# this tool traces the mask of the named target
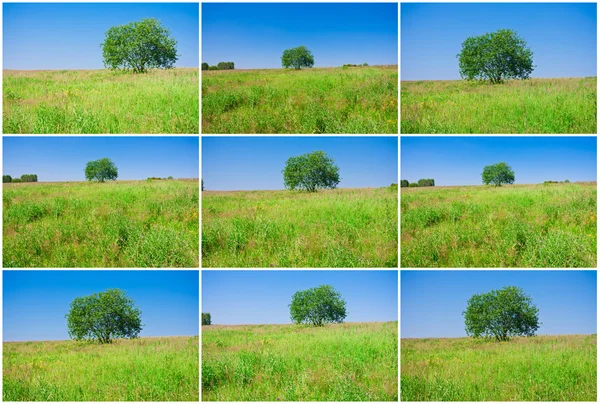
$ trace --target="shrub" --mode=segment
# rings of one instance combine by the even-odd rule
[[[234,68],[234,62],[219,62],[217,65],[218,70],[233,70]]]
[[[409,187],[418,187],[420,186],[416,183],[411,183],[410,182]]]
[[[3,183],[8,183],[12,182],[12,177],[9,175],[3,175]]]
[[[218,67],[216,66],[209,66],[208,70],[218,70]]]
[[[13,178],[12,181],[12,183],[20,183],[23,181],[19,178]]]

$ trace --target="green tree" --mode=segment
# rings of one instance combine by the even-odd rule
[[[9,175],[3,175],[3,183],[8,183],[12,182],[12,177]]]
[[[493,165],[485,166],[482,173],[482,182],[487,185],[492,184],[496,186],[500,186],[504,184],[510,184],[514,183],[515,179],[515,175],[513,170],[506,162],[501,162]]]
[[[105,39],[101,46],[105,67],[113,69],[132,69],[134,73],[142,73],[151,68],[172,68],[178,58],[176,46],[178,41],[170,37],[170,32],[157,19],[149,18],[123,25],[111,27],[105,34]]]
[[[539,311],[529,296],[524,293],[522,289],[514,286],[509,286],[499,290],[493,290],[487,293],[472,295],[467,304],[467,309],[463,313],[465,321],[465,328],[467,335],[477,337],[494,338],[499,341],[505,341],[514,336],[534,336],[540,325],[538,317]]]
[[[421,187],[435,186],[435,182],[434,179],[420,179],[418,182],[418,186]]]
[[[514,31],[509,29],[502,29],[495,32],[468,38],[463,42],[461,51],[458,55],[460,73],[461,77],[471,80],[475,79],[488,80],[492,83],[501,83],[506,79],[525,79],[529,78],[534,68],[533,63],[533,53],[527,46],[526,42]]]
[[[303,189],[309,192],[315,192],[319,189],[332,189],[336,188],[340,181],[339,168],[335,165],[334,160],[322,151],[314,151],[316,152],[308,153],[300,156],[288,158],[283,172],[285,188],[290,190]]]
[[[409,185],[409,181],[407,180],[401,180],[401,187],[408,187]]]
[[[209,313],[202,313],[202,325],[211,325],[212,323],[211,318],[211,314]]]
[[[202,70],[209,70],[209,66],[208,63],[202,63],[201,71]]]
[[[303,67],[311,68],[314,64],[314,58],[310,50],[304,46],[300,46],[295,48],[292,48],[285,50],[281,58],[282,66],[285,68],[293,67],[294,69],[299,70]]]
[[[35,174],[23,174],[21,177],[21,181],[24,182],[37,182],[38,180],[37,175]]]
[[[103,182],[106,180],[116,180],[118,176],[118,170],[114,163],[110,159],[106,158],[103,158],[98,160],[88,162],[84,170],[86,179],[90,181],[94,180],[96,181]]]
[[[136,338],[142,329],[141,318],[141,311],[135,307],[134,303],[121,289],[108,289],[108,290],[87,296],[75,298],[71,304],[69,312],[66,316],[70,338],[78,340],[96,340],[101,343],[109,343],[116,338]]]
[[[346,303],[339,292],[329,285],[321,285],[321,286],[302,291],[298,291],[293,295],[291,304],[289,304],[291,320],[296,324],[309,324],[315,326],[322,326],[328,323],[341,323],[347,317]]]

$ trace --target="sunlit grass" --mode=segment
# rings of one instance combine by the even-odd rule
[[[373,189],[338,189],[315,193],[279,191],[202,192],[202,267],[397,267],[397,202],[397,186]]]
[[[382,323],[353,323],[315,327],[287,325],[231,326],[202,326],[202,401],[398,401],[398,322]]]
[[[132,340],[120,340],[104,345],[71,341],[21,342],[4,342],[3,347],[3,401],[199,401],[199,341],[197,337],[174,337],[144,338]]]
[[[398,66],[376,66],[355,68],[327,68],[295,70],[276,69],[268,70],[228,71],[202,71],[202,133],[346,133],[389,134],[398,133]]]
[[[21,71],[3,70],[3,133],[60,134],[90,134],[113,133],[117,134],[172,133],[198,134],[199,130],[199,102],[198,69],[174,69],[170,70],[153,70],[145,74],[104,70]]]
[[[457,187],[401,188],[401,267],[596,267],[597,251],[596,183],[570,183],[561,184],[490,187]]]
[[[597,77],[581,78],[516,80],[497,85],[482,82],[454,81],[418,81],[401,83],[401,133],[443,134],[468,133],[494,134],[517,133],[562,134],[576,133],[581,134],[596,134],[597,95]]]
[[[123,181],[108,183],[28,183],[3,185],[3,267],[198,267],[198,244],[199,234],[198,215],[199,189],[197,180],[170,180],[166,181]]]
[[[508,342],[497,342],[467,338],[443,339],[401,339],[401,401],[596,401],[597,387],[597,344],[595,335],[582,335],[530,337],[515,338]]]

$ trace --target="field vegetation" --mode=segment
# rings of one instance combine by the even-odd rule
[[[396,187],[327,190],[314,193],[295,191],[238,191],[232,192],[204,191],[202,205],[202,267],[397,267],[398,217],[397,185]]]
[[[202,332],[202,401],[398,401],[398,322],[382,323],[352,323],[330,325],[323,327],[284,325],[232,326],[204,326]]]
[[[126,71],[94,70],[28,71],[3,70],[3,132],[21,134],[91,134],[112,133],[117,134],[176,133],[199,134],[199,106],[198,69],[153,70],[143,74],[135,74]]]
[[[511,185],[499,187],[476,186],[401,188],[401,267],[596,267],[597,255],[597,191],[595,182],[528,185]]]
[[[375,66],[369,67],[316,68],[299,70],[289,69],[210,71],[202,71],[202,133],[352,133],[383,134],[398,133],[398,66]]]
[[[3,267],[198,267],[198,249],[199,231],[198,218],[199,188],[198,180],[180,180],[158,181],[122,181],[107,183],[87,183],[83,182],[3,184]]]
[[[597,344],[595,335],[586,335],[518,337],[506,342],[494,342],[490,340],[465,338],[441,339],[401,339],[401,401],[596,401],[597,387]]]
[[[404,81],[401,85],[401,133],[448,134],[482,133],[486,134],[525,133],[548,134],[589,134],[596,133],[597,100],[597,77],[582,78],[513,80],[497,85],[479,81]]]
[[[3,342],[3,401],[164,401],[199,401],[199,349],[198,336],[192,337],[169,337],[116,340],[110,344],[71,341]]]

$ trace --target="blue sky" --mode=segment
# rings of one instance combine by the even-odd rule
[[[521,287],[525,293],[529,294],[539,311],[539,320],[542,324],[536,334],[541,335],[574,334],[596,334],[596,271],[522,271],[477,271],[401,271],[401,338],[449,337],[465,337],[463,312],[466,308],[468,299],[475,294],[484,293],[507,286]]]
[[[220,270],[216,271],[204,270],[202,274],[202,311],[211,313],[212,323],[224,325],[257,324],[290,324],[289,305],[295,292],[326,284],[333,286],[344,298],[348,315],[345,322],[354,322],[394,321],[398,319],[398,271],[320,271],[230,271]]]
[[[202,61],[214,65],[221,61],[233,61],[237,69],[264,68],[281,68],[281,54],[286,49],[304,45],[312,51],[316,67],[340,66],[344,64],[398,64],[398,5],[394,3],[213,3],[203,3],[202,8]]]
[[[202,176],[206,190],[271,190],[284,189],[282,171],[288,158],[319,150],[325,151],[333,159],[340,169],[341,182],[338,187],[345,188],[388,186],[392,183],[397,183],[398,161],[397,137],[202,137]]]
[[[436,185],[482,185],[481,174],[485,166],[504,161],[512,167],[515,173],[515,184],[541,183],[548,180],[559,181],[596,181],[596,137],[514,137],[510,136],[500,137],[487,137],[401,137],[401,178],[414,182],[421,178],[434,178]]]
[[[44,69],[104,69],[101,48],[105,32],[112,26],[125,24],[145,18],[157,18],[170,30],[171,36],[178,41],[177,47],[179,58],[175,67],[198,67],[199,59],[199,7],[197,3],[9,3],[3,3],[3,69],[39,70]]]
[[[3,174],[19,177],[23,174],[37,174],[39,182],[58,181],[85,181],[84,170],[88,161],[108,157],[114,162],[119,171],[118,180],[138,180],[152,177],[197,178],[199,169],[199,146],[197,137],[23,137],[5,137],[3,139]]]
[[[494,3],[490,4],[474,3],[402,3],[401,8],[401,80],[443,80],[460,79],[457,55],[460,51],[464,40],[468,37],[481,35],[503,29],[513,29],[525,40],[532,51],[535,68],[531,77],[535,78],[596,76],[596,3],[590,3]]]
[[[173,270],[157,271],[104,271],[100,270],[88,271],[13,271],[3,270],[3,341],[49,340],[62,340],[69,339],[65,316],[69,311],[70,303],[77,297],[85,296],[111,288],[121,288],[133,300],[142,313],[143,329],[139,336],[187,336],[198,335],[199,319],[199,284],[198,271],[177,271]]]

